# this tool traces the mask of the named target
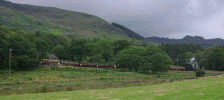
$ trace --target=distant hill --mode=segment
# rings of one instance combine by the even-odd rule
[[[109,37],[113,39],[131,39],[129,35],[123,30],[113,26],[109,24],[109,23],[102,19],[93,15],[83,13],[79,12],[65,10],[52,7],[45,7],[37,6],[22,4],[11,3],[11,2],[3,0],[0,0],[0,25],[2,25],[12,27],[18,27],[24,30],[27,30],[33,32],[40,31],[48,33],[59,34],[70,37],[71,38],[83,38],[81,37],[88,38],[89,38]]]
[[[190,36],[188,35],[186,36],[182,39],[171,39],[167,38],[153,37],[149,37],[144,39],[147,41],[148,41],[156,43],[163,43],[178,44],[189,43],[198,44],[204,47],[209,47],[213,46],[224,45],[224,40],[219,38],[213,39],[204,39],[203,37],[197,36]]]

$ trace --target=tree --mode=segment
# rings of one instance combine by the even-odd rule
[[[205,68],[210,70],[214,70],[214,62],[210,61],[213,59],[211,59],[211,55],[212,51],[217,47],[208,47],[210,48],[206,48],[202,53],[201,52],[199,56],[200,56],[199,66],[201,66]]]
[[[68,38],[61,35],[56,35],[49,33],[42,33],[39,31],[37,31],[34,35],[38,38],[40,38],[46,41],[47,42],[49,46],[48,45],[49,49],[51,49],[59,44],[64,46],[67,45],[68,45]]]
[[[39,56],[37,52],[38,52],[36,48],[35,49],[35,44],[29,41],[30,40],[21,35],[17,34],[17,35],[11,37],[9,41],[10,41],[10,44],[9,48],[13,49],[12,52],[12,69],[15,70],[29,70],[32,66],[37,64],[39,60]]]
[[[122,50],[126,47],[131,45],[131,42],[130,42],[126,40],[118,40],[113,43],[113,47],[114,55],[116,56],[118,52]]]
[[[105,38],[100,40],[97,42],[97,46],[98,45],[102,47],[102,53],[101,53],[104,60],[107,62],[111,60],[112,60],[113,56],[113,50],[112,45],[113,41],[112,40],[108,38]]]
[[[129,67],[129,71],[131,68],[132,67],[134,67],[135,71],[137,72],[140,67],[142,66],[139,66],[143,64],[144,57],[143,59],[143,54],[144,56],[143,52],[146,50],[144,49],[146,48],[142,47],[133,46],[131,47],[130,48],[119,51],[116,57],[116,59],[115,63],[119,65],[117,66]]]
[[[87,55],[87,51],[84,45],[87,43],[87,40],[83,39],[73,39],[69,44],[66,50],[67,54],[65,55],[68,55],[69,59],[73,61],[75,60],[76,61],[80,62],[84,59],[85,59]]]
[[[102,58],[101,52],[103,51],[102,47],[95,43],[87,43],[83,46],[86,48],[87,54],[87,55],[91,57],[90,62],[98,62],[101,60],[99,59],[103,59]]]
[[[151,56],[150,59],[149,63],[150,61],[152,65],[151,69],[153,73],[162,72],[167,72],[169,69],[169,65],[172,64],[172,61],[168,55],[164,53],[156,53],[156,54]]]
[[[51,52],[52,53],[56,55],[59,59],[64,59],[64,60],[69,58],[67,56],[69,55],[66,55],[65,46],[63,46],[59,44],[53,48]]]
[[[164,51],[174,60],[176,60],[178,55],[180,55],[187,52],[195,53],[198,52],[202,52],[203,50],[201,46],[197,44],[189,44],[186,43],[182,44],[161,44],[159,47]]]
[[[188,52],[178,55],[178,65],[181,66],[186,66],[188,61],[190,60],[188,59],[192,59],[190,58],[194,57],[194,54],[190,52]]]
[[[145,51],[144,54],[144,63],[148,65],[148,69],[149,67],[154,73],[159,72],[164,72],[168,71],[169,67],[169,65],[173,63],[171,59],[166,53],[166,52],[163,51],[159,48],[155,46],[148,46]]]
[[[222,49],[218,47],[216,47],[211,53],[211,57],[210,55],[211,59],[210,62],[215,64],[213,66],[215,67],[212,67],[216,70],[220,71],[224,66],[222,65],[224,65],[223,58],[224,60],[223,56],[224,58],[224,53]]]
[[[4,38],[3,40],[0,36],[0,61],[1,65],[0,63],[0,69],[6,69],[6,68],[8,65],[8,52],[9,54],[8,50],[9,44]]]
[[[39,52],[39,61],[40,61],[45,58],[47,58],[47,53],[45,53],[49,51],[49,47],[48,43],[44,40],[39,38],[35,38],[34,41],[35,47]]]

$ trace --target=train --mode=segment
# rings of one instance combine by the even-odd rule
[[[90,67],[105,68],[116,68],[116,65],[112,63],[102,63],[88,62],[79,62],[81,63],[77,62],[62,60],[58,60],[46,59],[42,59],[41,63],[40,61],[41,65],[53,66],[56,65],[68,66],[83,67]]]
[[[44,59],[41,61],[41,65],[53,66],[56,65],[69,66],[82,67],[86,67],[101,68],[116,68],[116,65],[112,63],[103,63],[87,62],[76,62],[64,60],[54,60],[48,59]],[[176,71],[193,71],[197,70],[197,68],[193,68],[191,65],[187,66],[177,66],[171,65],[169,69],[169,70]],[[126,66],[124,67],[119,66],[119,68],[130,68]],[[131,68],[133,68],[132,66]]]
[[[169,69],[169,70],[178,71],[195,71],[199,68],[194,68],[190,65],[186,66],[177,66],[171,65]]]
[[[40,65],[46,65],[50,66],[55,65],[59,65],[60,63],[60,61],[58,60],[46,59],[42,59],[40,63],[42,64]]]

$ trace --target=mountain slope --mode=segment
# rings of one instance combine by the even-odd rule
[[[140,35],[125,27],[124,26],[114,22],[110,25],[112,25],[126,32],[127,36],[128,36],[132,38],[134,38],[140,40],[144,40],[144,37]]]
[[[111,25],[104,20],[100,18],[93,15],[91,15],[79,12],[64,10],[52,7],[44,7],[36,6],[21,4],[17,4],[9,2],[4,0],[0,0],[0,24],[7,26],[18,27],[32,32],[41,31],[49,33],[58,34],[62,34],[71,38],[77,38],[84,37],[88,38],[107,37],[118,39],[129,39],[124,31]]]
[[[218,39],[204,39],[203,37],[197,36],[187,36],[189,35],[186,36],[182,39],[171,39],[167,38],[153,37],[149,37],[144,39],[147,41],[148,41],[156,43],[163,43],[178,44],[189,43],[198,44],[204,47],[216,46],[220,45],[224,45],[224,40],[222,39],[216,38]]]

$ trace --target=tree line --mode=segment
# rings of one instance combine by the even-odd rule
[[[56,35],[38,32],[34,33],[28,32],[18,28],[14,27],[10,27],[2,26],[1,24],[0,29],[0,64],[0,69],[7,69],[9,65],[9,49],[12,49],[11,53],[12,55],[11,59],[12,65],[12,69],[15,70],[27,70],[33,67],[33,66],[37,66],[41,59],[45,58],[48,56],[46,54],[51,52],[52,48],[54,48],[57,44],[64,45],[68,45],[66,44],[70,41],[67,38],[59,35],[56,36]]]
[[[170,64],[170,60],[168,55],[163,51],[159,48],[155,46],[149,46],[145,43],[141,44],[134,44],[134,40],[130,41],[126,40],[119,40],[113,41],[109,38],[105,38],[99,39],[95,38],[91,40],[83,39],[84,38],[79,39],[73,38],[75,39],[69,39],[63,36],[59,35],[54,35],[49,33],[37,32],[33,33],[21,30],[21,29],[13,27],[0,26],[0,42],[1,40],[0,49],[0,63],[1,61],[0,69],[8,69],[9,53],[9,49],[12,49],[12,70],[28,70],[34,66],[37,66],[41,59],[47,58],[47,53],[54,54],[60,59],[65,60],[70,60],[80,62],[99,62],[103,63],[112,62],[117,64],[117,67],[124,66],[131,68],[133,68],[137,71],[141,69],[153,70],[158,69],[162,71],[166,71],[156,67],[163,67],[164,64],[167,72],[168,68],[168,64]],[[163,64],[158,65],[157,63],[162,61],[156,61],[155,59],[163,60],[161,58],[165,61]]]
[[[164,72],[168,71],[170,64],[185,66],[188,59],[195,57],[201,67],[212,70],[224,70],[224,57],[223,59],[224,51],[223,53],[224,46],[204,48],[197,44],[162,44],[158,46],[159,47],[142,43],[141,45],[133,43],[135,41],[122,40],[118,40],[114,41],[109,38],[105,38],[99,39],[96,38],[89,40],[81,38],[81,39],[73,38],[75,39],[69,39],[63,36],[59,35],[54,35],[49,33],[37,32],[33,33],[21,30],[21,29],[13,27],[0,26],[0,63],[0,69],[7,69],[9,64],[9,49],[12,49],[12,70],[27,70],[33,67],[33,66],[37,66],[41,59],[47,58],[47,53],[54,54],[60,59],[65,60],[70,60],[80,62],[86,62],[113,63],[117,64],[117,67],[126,67],[135,69],[135,71],[140,71],[146,72],[150,70],[154,72]]]
[[[224,46],[216,46],[203,48],[198,44],[188,44],[184,43],[186,44],[161,44],[159,47],[164,51],[173,59],[174,65],[185,66],[189,66],[189,64],[187,64],[187,61],[193,57],[195,57],[195,59],[198,63],[201,68],[204,68],[210,70],[214,70],[223,71],[224,69]]]

